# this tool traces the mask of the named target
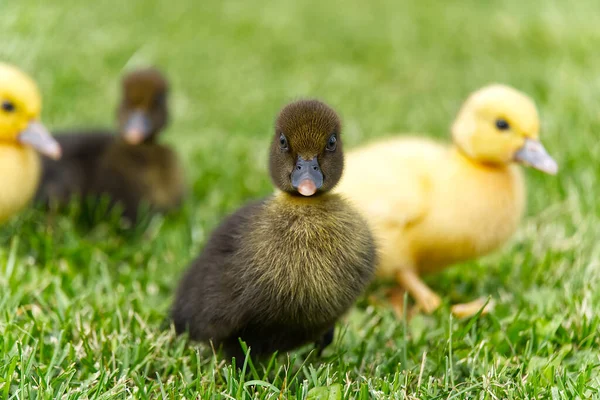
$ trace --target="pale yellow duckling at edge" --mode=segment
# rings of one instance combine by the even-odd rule
[[[392,278],[414,298],[418,306],[427,313],[434,311],[441,303],[440,297],[421,280],[420,275],[438,271],[455,263],[485,255],[505,243],[517,229],[526,205],[526,189],[519,163],[554,175],[558,169],[556,162],[549,156],[539,140],[539,118],[534,102],[523,93],[505,85],[490,85],[472,94],[463,105],[452,127],[453,145],[448,146],[423,138],[398,137],[377,142],[348,153],[344,176],[337,190],[353,202],[366,216],[376,237],[380,251],[378,276]],[[453,312],[459,316],[467,316],[478,312],[485,302],[480,300],[469,304],[453,306]],[[397,313],[401,313],[403,298],[397,294],[389,298]]]
[[[35,83],[24,73],[12,66],[0,62],[0,216],[0,223],[4,222],[27,205],[33,196],[37,188],[41,171],[40,166],[40,160],[36,150],[51,157],[56,158],[60,157],[61,152],[58,144],[39,121],[41,109],[41,97]]]

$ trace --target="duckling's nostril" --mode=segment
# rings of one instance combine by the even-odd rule
[[[319,169],[319,167],[315,165],[314,167],[313,165],[313,170],[318,171]]]
[[[299,163],[296,167],[297,170],[301,170],[302,168],[302,167]]]

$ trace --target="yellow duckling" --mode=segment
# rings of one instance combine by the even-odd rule
[[[557,164],[548,154],[539,140],[539,117],[534,102],[523,93],[505,85],[491,85],[477,91],[468,98],[459,113],[452,127],[453,145],[446,146],[427,139],[399,137],[378,142],[351,152],[348,156],[345,172],[338,190],[352,200],[368,219],[380,246],[379,276],[392,278],[413,296],[420,308],[427,313],[434,311],[441,303],[440,297],[421,280],[420,274],[438,271],[452,264],[482,256],[504,244],[516,230],[524,212],[526,191],[523,176],[518,164],[526,165],[550,174],[557,174]],[[478,312],[482,302],[453,306],[453,312],[461,317]],[[389,299],[398,313],[402,308],[402,296],[393,296]]]
[[[41,96],[35,83],[26,75],[14,67],[0,62],[0,188],[0,223],[5,221],[25,206],[31,199],[36,191],[41,171],[39,158],[35,150],[54,158],[59,158],[61,153],[60,147],[40,122],[38,121],[41,109]]]

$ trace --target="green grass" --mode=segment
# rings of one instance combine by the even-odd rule
[[[596,0],[466,1],[352,0],[336,3],[315,0],[267,2],[159,0],[58,1],[0,0],[0,59],[17,64],[36,78],[44,95],[43,121],[50,127],[112,126],[120,76],[127,68],[154,63],[172,79],[172,123],[165,137],[184,156],[191,193],[182,213],[157,218],[134,234],[121,235],[110,222],[85,233],[67,216],[51,219],[31,209],[0,229],[0,398],[28,399],[41,398],[217,398],[303,399],[311,388],[341,383],[343,398],[496,399],[505,398],[600,399],[600,202],[600,140],[600,34],[598,28],[600,13]],[[265,364],[246,365],[243,374],[214,356],[209,348],[189,344],[161,327],[179,277],[221,218],[244,202],[271,192],[265,163],[274,114],[289,100],[304,96],[319,97],[338,109],[344,120],[346,145],[354,146],[390,132],[419,131],[444,139],[457,109],[470,91],[494,81],[512,84],[535,97],[542,117],[542,139],[562,168],[557,178],[528,171],[529,205],[526,219],[510,244],[492,256],[456,267],[427,279],[445,297],[445,305],[432,316],[418,316],[409,321],[397,321],[387,308],[367,306],[363,300],[340,325],[334,344],[321,360],[308,359],[306,349]],[[468,320],[451,319],[449,304],[490,294],[498,303],[495,314]]]

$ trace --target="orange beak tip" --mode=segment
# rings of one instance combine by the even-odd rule
[[[47,154],[48,156],[49,157],[54,160],[59,160],[62,156],[62,150],[60,146],[61,145],[56,144],[53,148],[49,149]]]
[[[304,196],[309,197],[315,194],[317,190],[317,188],[315,184],[312,180],[308,179],[304,179],[298,186],[297,190],[300,194]]]
[[[126,131],[124,136],[126,141],[130,144],[135,145],[140,143],[143,141],[144,137],[143,133],[139,130],[135,129],[131,129],[127,131]]]

